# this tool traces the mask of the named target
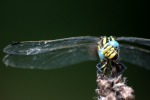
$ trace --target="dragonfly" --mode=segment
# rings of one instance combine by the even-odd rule
[[[106,76],[106,75],[108,76],[115,77],[121,74],[126,70],[126,66],[121,62],[118,59],[120,50],[119,49],[119,43],[117,42],[113,36],[108,37],[104,36],[103,38],[102,36],[99,42],[97,42],[98,46],[98,53],[100,60],[100,62],[96,65],[97,71],[97,75]]]
[[[29,41],[14,42],[6,46],[3,50],[4,54],[5,52],[6,54],[3,59],[3,63],[7,66],[15,67],[15,68],[36,69],[42,69],[46,70],[51,69],[62,68],[66,66],[70,66],[70,65],[88,61],[91,61],[100,60],[99,56],[98,55],[98,47],[97,43],[101,40],[103,36],[98,37],[94,36],[79,36],[77,37],[72,37],[60,39],[52,40]],[[120,50],[118,59],[121,61],[127,62],[138,66],[146,69],[150,70],[149,62],[150,56],[150,48],[149,50],[150,44],[150,39],[134,37],[115,37],[115,40],[119,42],[119,52]]]

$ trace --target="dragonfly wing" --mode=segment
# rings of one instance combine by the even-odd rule
[[[149,62],[150,58],[150,51],[146,49],[140,48],[134,46],[122,44],[121,46],[120,44],[120,56],[121,60],[134,64],[150,70],[150,66]]]
[[[70,47],[64,48],[60,48],[52,51],[40,53],[35,55],[20,55],[8,54],[3,58],[3,62],[8,66],[10,66],[18,68],[22,68],[39,69],[50,69],[59,68],[73,64],[74,64],[85,61],[92,60],[96,60],[97,58],[97,51],[96,53],[97,48],[96,44],[85,44],[83,45],[78,45]]]
[[[11,44],[10,44],[3,49],[4,52],[8,54],[23,55],[33,55],[42,53],[47,52],[48,52],[59,49],[67,48],[75,46],[80,45],[91,43],[95,43],[96,45],[96,43],[99,39],[100,38],[89,36],[82,36],[78,37],[74,37],[61,39],[54,40],[42,41],[43,40],[39,41],[29,41],[15,42]]]
[[[141,38],[135,37],[117,37],[116,40],[121,41],[133,43],[139,44],[147,46],[150,46],[150,39]]]

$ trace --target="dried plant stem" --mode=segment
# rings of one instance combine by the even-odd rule
[[[131,87],[127,86],[125,80],[126,82],[126,78],[122,77],[122,75],[117,76],[112,78],[112,77],[105,76],[100,74],[98,74],[97,77],[97,82],[98,88],[97,86],[96,92],[98,95],[98,100],[135,100],[134,91]]]

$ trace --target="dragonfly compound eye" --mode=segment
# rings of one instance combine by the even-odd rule
[[[119,50],[119,43],[117,41],[113,40],[114,41],[110,41],[107,43],[115,48],[115,49]]]

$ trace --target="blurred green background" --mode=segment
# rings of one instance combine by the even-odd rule
[[[68,37],[87,35],[96,36],[108,35],[121,36],[127,36],[144,37],[149,38],[149,18],[148,2],[144,0],[104,0],[53,0],[1,0],[0,3],[0,35],[0,59],[2,60],[5,54],[2,51],[4,47],[13,41],[34,40],[47,40]],[[96,70],[95,66],[97,61],[86,62],[74,65],[60,69],[52,70],[41,70],[19,69],[15,68],[7,67],[0,61],[0,100],[92,100],[96,96],[95,92],[96,84]],[[134,91],[135,89],[136,100],[150,100],[149,92],[150,88],[149,83],[150,85],[150,71],[144,69],[130,64],[125,63],[128,68],[125,73],[124,76],[128,78],[128,85],[133,87]]]

